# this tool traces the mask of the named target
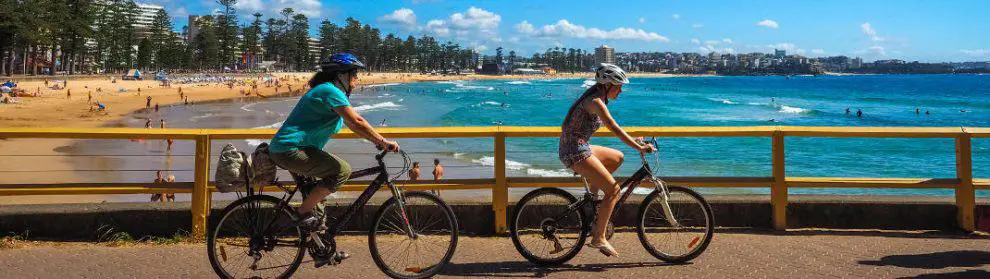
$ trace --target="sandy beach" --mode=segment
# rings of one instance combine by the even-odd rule
[[[245,83],[236,82],[231,88],[227,84],[217,83],[173,84],[164,88],[158,80],[112,80],[110,76],[98,77],[71,77],[64,88],[52,88],[57,84],[62,87],[64,80],[58,76],[51,78],[30,77],[18,82],[18,88],[26,91],[30,95],[37,93],[38,97],[14,97],[14,103],[0,105],[0,127],[60,127],[87,128],[131,126],[139,127],[144,123],[132,124],[131,118],[150,113],[155,107],[182,106],[185,102],[178,92],[191,103],[234,101],[238,103],[253,102],[272,97],[296,96],[305,92],[305,83],[313,73],[276,73],[271,76],[279,80],[279,86],[267,86],[258,75],[232,75],[234,79]],[[0,141],[0,155],[10,159],[0,161],[0,170],[11,171],[16,175],[0,179],[0,183],[65,183],[85,181],[104,181],[108,179],[128,179],[128,173],[113,177],[97,176],[82,172],[68,171],[46,173],[42,179],[37,173],[25,175],[28,179],[16,176],[17,171],[33,171],[42,165],[45,169],[72,170],[88,165],[111,168],[122,163],[111,158],[84,159],[64,156],[79,155],[72,151],[83,146],[92,145],[91,141],[52,139],[8,139]],[[361,76],[360,84],[365,86],[379,84],[461,80],[502,79],[516,80],[558,78],[592,78],[591,73],[547,75],[461,75],[451,76],[423,75],[411,73],[371,73]],[[0,204],[71,202],[97,202],[108,200],[108,196],[94,195],[76,196],[38,196],[0,197]],[[97,101],[108,108],[105,112],[91,110]],[[176,144],[175,150],[188,150],[183,141]],[[672,76],[663,74],[637,74],[637,76]],[[257,90],[252,90],[252,82],[258,82]],[[148,97],[151,97],[151,109],[147,109]],[[185,158],[179,157],[177,164],[182,164]],[[160,123],[154,122],[151,127],[158,128]]]
[[[236,99],[244,99],[302,94],[306,82],[313,73],[276,73],[272,75],[280,80],[280,87],[266,87],[256,75],[246,75],[234,76],[235,80],[259,81],[258,91],[248,96],[240,94],[241,90],[251,91],[251,85],[234,85],[231,89],[224,84],[215,83],[181,84],[173,83],[170,88],[161,87],[160,82],[152,80],[122,80],[117,78],[115,83],[111,81],[111,76],[87,79],[71,79],[64,89],[54,89],[45,86],[46,82],[35,77],[30,80],[18,82],[18,88],[25,90],[29,94],[39,93],[40,97],[14,97],[15,103],[0,105],[0,127],[101,127],[119,120],[135,112],[146,108],[147,97],[152,97],[152,108],[156,103],[160,106],[183,104],[184,100],[180,98],[179,88],[191,103]],[[474,80],[483,79],[535,79],[558,78],[592,78],[591,73],[559,74],[551,76],[543,75],[457,75],[451,76],[425,75],[410,73],[371,73],[361,75],[360,85],[366,85],[428,81]],[[107,112],[90,112],[91,102],[98,101],[107,106]],[[632,76],[643,76],[658,77],[678,75],[651,73],[633,73]],[[49,79],[49,86],[53,86],[57,83],[61,84],[62,80],[57,76]],[[88,97],[91,93],[92,101]]]

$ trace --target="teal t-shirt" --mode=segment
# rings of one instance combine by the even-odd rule
[[[313,147],[321,149],[329,142],[331,135],[338,133],[342,126],[344,120],[332,109],[336,107],[351,106],[345,93],[331,83],[324,83],[313,88],[303,95],[273,138],[269,148],[271,152],[287,152],[302,147]]]

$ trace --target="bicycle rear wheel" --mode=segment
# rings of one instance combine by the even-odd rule
[[[668,186],[669,197],[666,201],[670,208],[669,215],[665,210],[663,204],[665,200],[659,191],[654,191],[646,197],[641,205],[638,217],[639,223],[637,227],[639,238],[644,247],[651,255],[666,262],[681,263],[694,259],[706,249],[713,237],[714,221],[711,208],[701,195],[688,188],[677,186]]]
[[[533,191],[524,196],[517,204],[510,221],[511,237],[516,248],[521,255],[532,263],[540,265],[552,265],[561,264],[573,258],[579,252],[587,237],[584,224],[586,218],[584,210],[580,208],[568,209],[570,205],[576,203],[577,199],[569,193],[559,188],[542,188]]]
[[[394,197],[385,202],[376,214],[373,225],[369,233],[369,244],[372,257],[377,266],[387,275],[394,278],[426,278],[434,276],[450,261],[456,248],[458,235],[458,224],[452,209],[437,196],[426,192],[407,192],[403,195],[404,209]]]
[[[237,200],[227,206],[215,220],[208,234],[207,245],[209,261],[217,275],[222,278],[288,278],[297,270],[304,256],[304,236],[292,220],[297,219],[295,210],[288,206],[279,206],[281,200],[275,197],[264,195],[254,195]]]

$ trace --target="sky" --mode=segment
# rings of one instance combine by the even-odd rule
[[[282,8],[289,7],[310,17],[313,36],[320,22],[326,19],[341,25],[348,16],[381,29],[383,34],[394,33],[402,37],[429,35],[491,54],[499,46],[526,56],[557,46],[589,50],[603,44],[616,48],[617,52],[662,51],[707,53],[712,51],[726,53],[771,52],[775,49],[785,49],[788,53],[813,57],[843,55],[861,57],[865,60],[896,59],[927,62],[990,61],[990,0],[957,0],[935,1],[905,0],[893,1],[883,0],[749,1],[667,0],[583,1],[520,0],[502,1],[424,0],[239,0],[236,7],[242,16],[241,24],[247,24],[254,12],[275,16]],[[176,30],[186,25],[188,15],[207,14],[219,7],[214,0],[138,0],[137,2],[163,5],[175,19]]]

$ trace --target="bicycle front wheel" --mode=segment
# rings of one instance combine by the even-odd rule
[[[289,206],[280,206],[281,199],[266,195],[255,195],[234,201],[223,210],[211,227],[207,240],[208,258],[216,274],[222,278],[289,278],[299,266],[304,256],[304,237],[299,228],[294,226],[295,210]]]
[[[700,194],[688,188],[677,186],[668,186],[669,198],[665,199],[660,191],[654,191],[646,197],[641,205],[638,217],[639,223],[637,227],[639,238],[645,249],[653,256],[667,262],[679,263],[686,262],[695,258],[705,251],[713,236],[714,220],[710,206]]]
[[[535,264],[544,265],[552,265],[561,264],[575,257],[586,240],[585,222],[586,214],[582,208],[569,208],[578,201],[573,195],[559,188],[540,188],[529,193],[520,199],[510,220],[511,237],[516,248],[524,258]]]
[[[450,261],[456,248],[458,236],[458,224],[452,209],[437,196],[426,192],[406,192],[403,196],[403,207],[395,197],[384,203],[375,216],[373,225],[369,233],[369,244],[372,257],[377,266],[387,275],[394,278],[426,278],[434,276]]]

